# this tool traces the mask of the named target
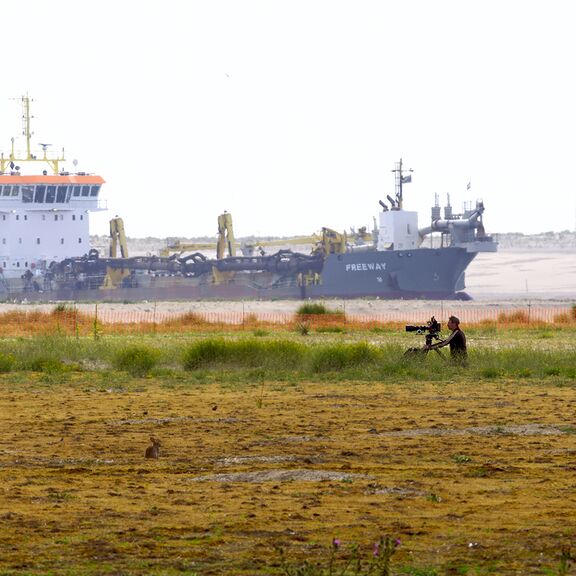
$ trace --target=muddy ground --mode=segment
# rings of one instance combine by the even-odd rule
[[[561,548],[574,545],[576,501],[576,394],[573,388],[531,381],[434,384],[278,383],[198,386],[184,380],[159,382],[152,379],[111,381],[104,375],[76,374],[65,380],[19,374],[0,377],[0,573],[111,574],[278,574],[276,545],[282,545],[293,561],[327,558],[325,548],[334,537],[366,547],[367,555],[380,533],[402,540],[393,563],[395,574],[541,574],[557,566]],[[159,460],[143,458],[151,434],[162,440],[162,451]]]

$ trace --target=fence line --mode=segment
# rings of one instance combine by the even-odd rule
[[[97,305],[92,309],[69,307],[58,307],[50,312],[30,311],[13,311],[0,314],[0,335],[9,336],[34,335],[60,333],[81,335],[96,334],[131,334],[156,332],[229,331],[250,330],[267,327],[282,330],[294,329],[305,323],[310,329],[330,328],[335,329],[363,330],[373,328],[384,328],[388,325],[411,324],[425,324],[433,315],[445,326],[447,314],[440,308],[432,306],[425,310],[411,312],[394,310],[370,314],[342,313],[310,315],[305,316],[294,313],[249,312],[237,311],[203,312],[178,312],[158,311],[155,307],[145,310],[117,310],[103,309]],[[576,326],[576,306],[555,307],[535,306],[513,307],[487,307],[463,308],[451,307],[450,313],[459,317],[461,322],[466,325],[493,323],[500,327],[561,324]]]
[[[395,323],[424,323],[434,316],[441,322],[445,322],[447,313],[439,308],[431,308],[425,311],[420,310],[413,313],[402,311],[393,311],[368,314],[350,313],[321,314],[304,316],[285,312],[246,312],[238,311],[206,312],[183,312],[146,310],[130,311],[108,310],[98,310],[98,320],[105,324],[155,323],[159,324],[179,321],[190,324],[199,323],[238,325],[256,322],[283,325],[293,323],[297,318],[312,321],[335,323],[356,323],[361,324],[394,322]],[[527,323],[538,322],[553,323],[559,321],[576,320],[576,312],[573,307],[544,307],[524,306],[526,307],[473,308],[461,309],[451,308],[450,314],[457,315],[462,323],[472,324],[490,321],[505,323]],[[90,316],[90,311],[82,313]]]

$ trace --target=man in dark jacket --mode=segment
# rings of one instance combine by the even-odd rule
[[[454,316],[450,316],[448,322],[448,328],[452,331],[448,338],[433,345],[425,346],[425,350],[431,350],[441,348],[448,345],[450,346],[450,352],[452,361],[463,366],[467,365],[467,355],[466,336],[459,326],[460,322],[458,318]]]

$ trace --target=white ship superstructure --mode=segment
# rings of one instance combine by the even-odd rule
[[[82,173],[73,174],[60,169],[61,164],[64,160],[64,153],[59,157],[50,157],[47,152],[47,144],[41,145],[43,149],[39,156],[33,153],[30,146],[30,131],[29,98],[23,96],[24,118],[24,133],[28,150],[20,155],[14,151],[14,138],[11,152],[7,155],[3,153],[0,158],[0,271],[5,278],[41,276],[51,263],[87,254],[90,249],[89,240],[89,213],[105,209],[100,199],[101,188],[104,180],[99,176]],[[42,170],[41,174],[25,175],[20,164],[28,166],[42,163],[51,170]]]

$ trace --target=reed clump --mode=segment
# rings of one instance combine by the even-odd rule
[[[320,346],[311,350],[310,359],[310,368],[313,373],[332,372],[337,372],[351,368],[374,366],[378,361],[380,357],[379,351],[365,343],[356,343],[352,344],[343,343],[339,344]]]
[[[6,373],[11,371],[15,368],[16,361],[13,355],[10,354],[0,353],[0,373]]]
[[[127,372],[134,376],[142,377],[150,373],[153,368],[158,364],[160,354],[158,350],[147,346],[134,344],[119,350],[113,355],[113,364],[116,369]]]
[[[182,358],[182,365],[185,370],[195,370],[208,367],[221,366],[244,368],[263,367],[269,369],[290,369],[296,367],[301,362],[305,355],[305,345],[289,340],[266,340],[251,338],[243,340],[227,340],[223,338],[204,339],[191,345],[184,352]]]

